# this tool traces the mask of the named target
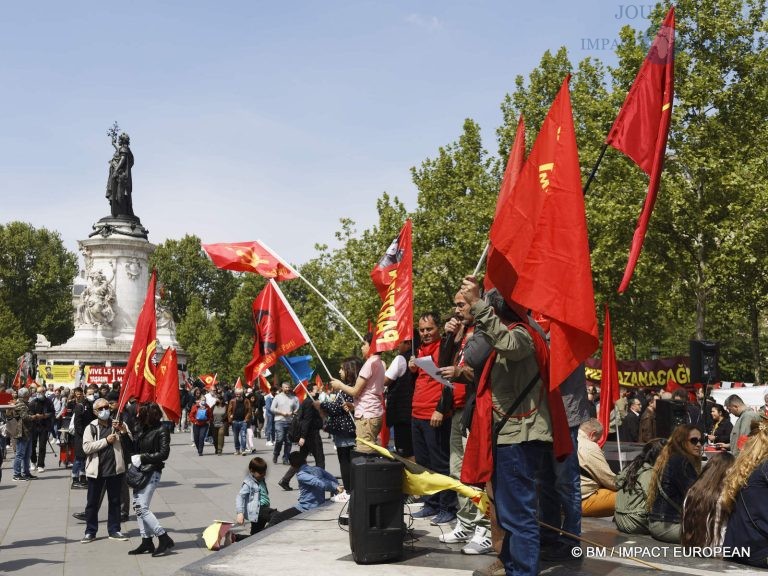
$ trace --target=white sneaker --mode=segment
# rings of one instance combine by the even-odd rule
[[[441,534],[438,538],[439,541],[445,543],[455,543],[468,542],[472,536],[468,532],[464,530],[460,522],[457,522],[455,527],[450,533]]]
[[[45,468],[43,467],[38,467],[37,470],[38,473],[41,473],[45,472]]]
[[[30,471],[31,472],[36,472],[37,470],[37,466],[33,465],[32,464]]]
[[[349,493],[345,491],[344,492],[334,495],[331,499],[333,502],[344,503],[349,501],[350,497]]]
[[[266,444],[266,446],[274,446],[274,442],[270,441],[267,441]]]
[[[478,526],[472,538],[468,544],[462,548],[461,552],[470,555],[480,555],[489,553],[493,551],[492,542],[490,538],[490,534],[488,530]]]

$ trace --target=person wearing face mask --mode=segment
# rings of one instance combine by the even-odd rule
[[[125,541],[129,539],[121,532],[120,515],[121,493],[124,474],[126,468],[122,444],[124,435],[130,440],[130,432],[124,424],[112,421],[109,403],[106,399],[101,398],[94,401],[93,410],[98,422],[87,424],[83,436],[83,450],[86,455],[86,474],[88,485],[86,512],[86,531],[80,543],[89,543],[95,540],[98,527],[98,506],[102,488],[106,489],[108,504],[108,517],[107,524],[109,539]]]
[[[300,436],[298,440],[299,451],[305,461],[307,455],[311,453],[317,466],[324,469],[325,463],[322,441],[320,434],[323,424],[322,418],[317,408],[319,404],[317,400],[319,393],[319,388],[316,383],[308,383],[308,393],[294,416],[298,421]],[[289,467],[285,474],[277,484],[286,491],[293,490],[289,482],[297,472],[297,468]]]
[[[45,472],[45,460],[48,437],[52,427],[55,410],[52,401],[44,395],[44,387],[38,388],[30,385],[30,396],[29,409],[32,420],[31,433],[30,440],[32,471],[40,473]]]

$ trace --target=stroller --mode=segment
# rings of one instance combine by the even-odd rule
[[[75,450],[74,439],[69,430],[71,420],[72,416],[67,416],[62,419],[62,423],[60,431],[60,441],[59,468],[63,464],[67,469],[75,462]]]

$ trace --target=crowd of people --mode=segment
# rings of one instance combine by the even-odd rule
[[[93,541],[98,529],[97,510],[105,495],[108,501],[107,534],[112,539],[126,539],[120,527],[134,509],[143,541],[131,554],[163,555],[175,545],[150,508],[169,454],[171,432],[187,433],[198,454],[224,455],[225,437],[231,434],[235,455],[250,456],[234,505],[237,523],[250,522],[250,535],[322,504],[330,494],[335,501],[346,502],[355,488],[351,472],[353,458],[373,453],[366,442],[378,443],[386,420],[393,451],[431,470],[487,489],[494,502],[489,517],[480,513],[473,503],[449,490],[423,496],[413,518],[443,527],[440,542],[461,544],[461,554],[497,554],[498,560],[479,574],[538,574],[540,559],[569,560],[581,533],[581,517],[613,517],[617,531],[629,534],[647,534],[660,541],[688,546],[748,546],[752,553],[746,562],[765,567],[768,556],[768,507],[763,502],[768,486],[768,414],[747,407],[738,395],[730,395],[721,406],[710,399],[689,400],[687,392],[626,391],[615,406],[607,432],[596,418],[599,391],[587,383],[582,365],[553,393],[547,383],[547,327],[491,291],[483,295],[475,279],[467,276],[455,294],[451,312],[444,322],[437,311],[421,312],[414,341],[403,341],[388,366],[371,348],[372,334],[367,335],[359,354],[342,360],[338,376],[325,385],[307,384],[301,401],[289,382],[268,391],[220,385],[181,391],[182,419],[175,428],[155,403],[140,405],[130,398],[119,421],[115,418],[120,385],[67,389],[39,386],[18,389],[9,415],[20,423],[10,435],[14,448],[14,481],[24,482],[45,471],[46,445],[53,438],[71,471],[73,489],[87,488],[85,511],[74,515],[87,523],[83,542]],[[298,488],[297,505],[281,511],[272,508],[267,484],[268,460],[255,456],[257,439],[272,453],[272,462],[287,465],[277,485],[290,492],[295,477]],[[607,436],[623,443],[640,443],[643,450],[617,474],[609,464],[600,442]],[[684,408],[685,420],[665,438],[657,437],[656,403],[660,399],[678,401]],[[328,434],[339,462],[341,482],[325,470],[323,434]],[[148,481],[129,495],[125,472],[131,464],[147,475]]]

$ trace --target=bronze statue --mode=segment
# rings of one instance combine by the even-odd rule
[[[115,152],[109,163],[109,174],[106,191],[106,198],[110,201],[111,214],[113,218],[124,216],[134,217],[132,206],[132,177],[131,173],[134,162],[134,158],[130,148],[130,137],[124,132],[118,138],[116,127],[110,131],[111,139]]]

